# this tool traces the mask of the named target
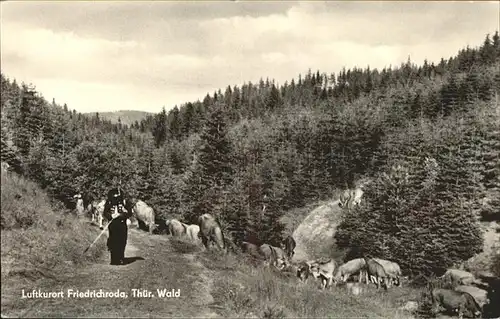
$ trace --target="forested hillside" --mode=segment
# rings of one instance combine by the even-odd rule
[[[150,113],[142,111],[128,110],[120,110],[122,111],[106,112],[98,112],[98,116],[102,119],[111,121],[113,123],[125,125],[135,125],[135,127],[139,127],[139,123],[147,117]],[[87,113],[84,115],[94,115],[91,113]]]
[[[40,97],[35,89],[1,74],[2,141],[1,157],[17,171],[37,182],[55,199],[70,203],[69,198],[78,191],[100,199],[108,188],[120,182],[133,195],[146,201],[164,217],[177,216],[190,223],[202,213],[211,213],[218,216],[227,233],[236,242],[250,238],[278,246],[283,227],[279,220],[285,211],[314,201],[331,197],[335,190],[351,187],[358,178],[367,177],[372,181],[365,194],[366,205],[348,214],[335,238],[350,256],[369,253],[397,261],[414,274],[429,273],[470,257],[480,249],[481,240],[475,217],[500,220],[500,141],[498,96],[500,87],[500,39],[497,31],[492,38],[488,35],[479,48],[463,48],[453,57],[416,65],[410,59],[399,66],[380,70],[367,68],[344,69],[337,73],[309,72],[281,85],[270,79],[221,89],[199,101],[189,102],[168,112],[164,110],[130,126],[75,112]]]

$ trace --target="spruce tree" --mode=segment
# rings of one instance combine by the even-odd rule
[[[204,213],[210,213],[219,216],[227,205],[227,186],[230,185],[232,174],[233,174],[231,165],[232,159],[232,150],[230,142],[227,136],[227,130],[221,106],[217,105],[210,113],[204,125],[203,131],[201,135],[201,145],[198,153],[192,163],[188,173],[186,183],[188,200],[191,201],[191,211],[185,213],[185,217],[192,221],[198,216]]]
[[[154,136],[155,145],[157,148],[164,144],[165,141],[167,137],[167,117],[165,107],[163,107],[161,112],[155,117],[155,123],[152,132],[153,138]],[[141,131],[144,132],[143,123],[142,121],[141,124]]]

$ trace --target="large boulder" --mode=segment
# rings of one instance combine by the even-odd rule
[[[326,256],[332,256],[332,251],[336,251],[333,237],[337,227],[341,220],[343,210],[338,206],[338,200],[329,202],[314,209],[295,230],[292,235],[295,239],[297,245],[295,249],[295,253],[293,259],[298,261],[303,260],[309,260]]]

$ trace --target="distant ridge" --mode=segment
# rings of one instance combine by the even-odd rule
[[[150,112],[131,110],[119,110],[121,111],[107,112],[98,112],[101,119],[105,119],[110,121],[113,123],[118,123],[118,119],[121,119],[122,124],[130,125],[137,121],[139,122],[147,117],[147,115],[154,115]],[[88,112],[90,113],[85,114],[93,115],[97,112]]]

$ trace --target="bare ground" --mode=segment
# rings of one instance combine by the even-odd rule
[[[2,294],[2,317],[160,317],[218,317],[209,307],[213,300],[210,291],[213,274],[195,259],[194,254],[183,254],[174,250],[168,236],[154,235],[135,229],[130,229],[125,255],[129,260],[129,264],[122,266],[109,266],[109,253],[104,254],[97,263],[84,268],[70,267],[63,273],[58,274],[57,279],[40,281],[36,286],[20,279],[16,282],[11,282],[1,287],[6,289]],[[114,291],[119,290],[128,294],[128,298],[70,298],[66,293],[68,289],[83,291],[100,291]],[[45,292],[54,292],[63,291],[65,298],[37,299],[21,299],[23,289],[27,292],[40,289]],[[176,298],[158,297],[156,289],[180,289],[180,297]],[[154,296],[150,298],[133,297],[132,289],[146,289],[152,292]]]

